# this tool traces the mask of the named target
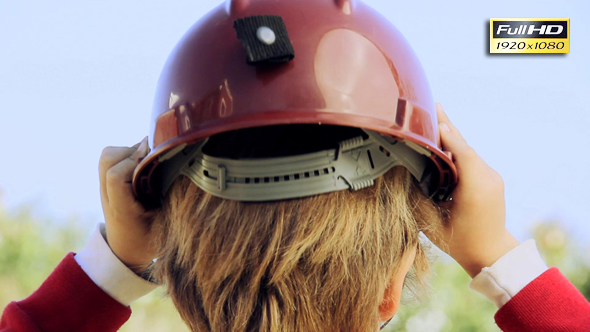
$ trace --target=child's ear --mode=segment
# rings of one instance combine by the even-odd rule
[[[383,298],[379,306],[380,321],[386,321],[392,318],[399,308],[404,281],[406,276],[413,264],[416,254],[416,249],[407,252],[404,257],[398,271],[394,274],[386,288]]]
[[[386,321],[390,319],[394,316],[397,311],[399,307],[401,296],[402,287],[405,274],[398,278],[393,277],[386,289],[381,303],[379,306],[380,321]]]

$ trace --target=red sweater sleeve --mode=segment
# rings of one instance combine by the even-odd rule
[[[556,268],[550,268],[530,283],[499,309],[495,316],[496,323],[503,331],[512,332],[566,332],[590,332],[590,304],[568,279]]]
[[[130,308],[121,304],[103,291],[92,281],[75,261],[73,253],[69,253],[36,291],[26,299],[18,302],[12,302],[5,308],[0,321],[0,332],[7,332],[58,331],[62,332],[73,331],[103,332],[108,331],[117,331],[127,320],[131,313]]]

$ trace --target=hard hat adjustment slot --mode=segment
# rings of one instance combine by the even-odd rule
[[[340,142],[336,155],[335,160],[338,160],[338,158],[342,152],[345,152],[359,147],[363,145],[364,140],[362,136],[358,136],[358,137],[353,138]]]

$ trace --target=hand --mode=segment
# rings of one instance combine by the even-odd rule
[[[114,254],[127,266],[136,273],[139,274],[145,270],[156,256],[156,252],[153,243],[153,235],[151,227],[155,211],[146,211],[142,204],[135,199],[132,190],[132,177],[134,170],[138,163],[138,159],[147,155],[149,151],[147,137],[133,147],[108,147],[103,150],[100,160],[99,167],[102,207],[105,216],[107,241]]]
[[[481,272],[481,268],[490,266],[506,253],[520,244],[508,231],[505,226],[505,209],[504,184],[500,175],[484,162],[482,158],[467,143],[460,133],[452,124],[443,110],[441,105],[437,103],[437,109],[439,121],[439,129],[443,148],[453,154],[459,177],[459,182],[452,194],[452,201],[440,204],[449,209],[450,214],[443,224],[438,227],[435,235],[430,231],[427,235],[437,246],[446,252],[459,263],[472,278]]]

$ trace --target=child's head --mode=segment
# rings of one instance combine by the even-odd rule
[[[404,167],[393,167],[373,185],[357,192],[339,191],[304,198],[266,202],[244,202],[221,199],[203,191],[188,178],[181,175],[173,184],[153,227],[158,227],[160,253],[154,268],[155,277],[164,282],[182,318],[194,331],[374,331],[380,323],[393,315],[399,303],[402,284],[410,267],[418,281],[428,271],[428,264],[419,236],[419,231],[440,221],[439,208],[421,192],[409,172]],[[213,137],[210,141],[210,153],[229,158],[248,158],[282,156],[316,151],[318,141],[327,146],[356,133],[351,128],[324,127],[319,130],[306,130],[306,135],[293,136],[303,127],[280,127],[231,132]]]
[[[159,255],[153,271],[156,278],[166,283],[177,309],[194,331],[371,331],[393,315],[399,302],[401,285],[411,265],[419,278],[428,268],[418,232],[440,221],[440,210],[427,196],[439,201],[448,198],[457,178],[451,155],[440,148],[436,110],[426,77],[414,52],[399,31],[383,16],[359,0],[309,0],[287,1],[265,0],[227,0],[193,25],[173,50],[160,76],[152,112],[151,151],[139,164],[133,176],[133,189],[139,200],[149,207],[163,207],[154,222],[159,231]]]

